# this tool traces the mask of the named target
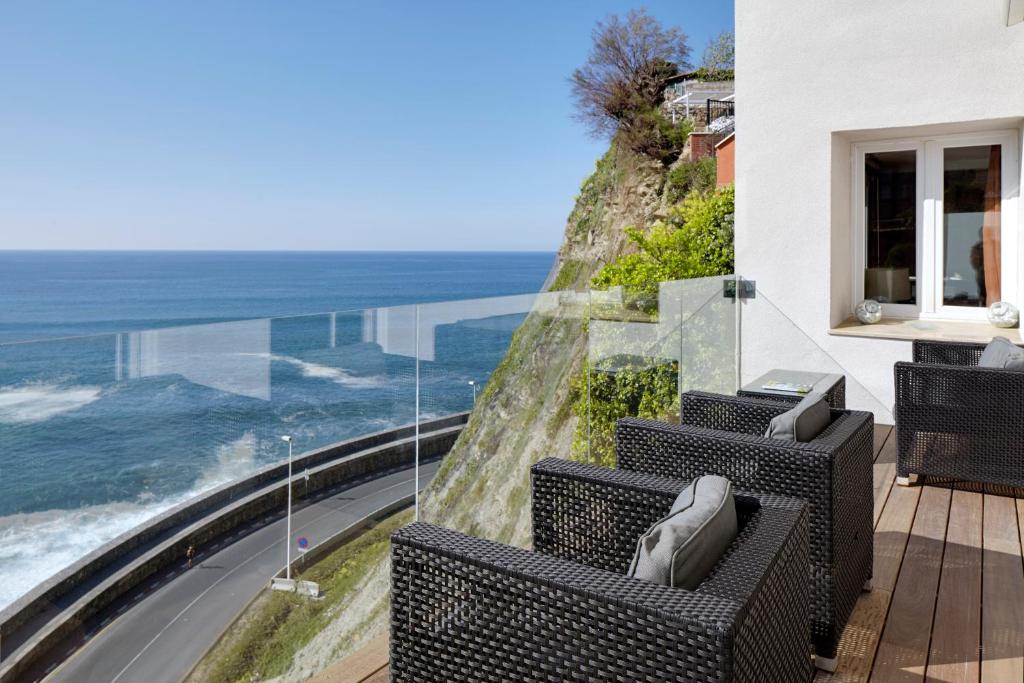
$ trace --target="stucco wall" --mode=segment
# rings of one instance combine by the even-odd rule
[[[1024,113],[1024,24],[1007,27],[1007,0],[948,1],[903,0],[869,3],[852,0],[736,0],[737,98],[744,104],[737,122],[741,134],[736,141],[736,221],[737,274],[756,280],[762,301],[761,322],[769,326],[788,318],[796,328],[771,343],[772,330],[754,330],[758,315],[744,323],[744,340],[750,339],[744,375],[763,365],[756,354],[775,354],[774,364],[800,361],[792,340],[806,334],[806,346],[814,346],[887,407],[892,404],[892,362],[910,357],[910,342],[830,337],[828,328],[851,315],[850,210],[850,149],[856,140],[895,138],[909,133],[932,134],[975,128],[1020,128]],[[1004,225],[1004,230],[1021,228],[1020,211],[1015,225]]]

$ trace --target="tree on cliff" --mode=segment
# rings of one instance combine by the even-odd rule
[[[724,31],[710,39],[704,51],[700,68],[705,78],[709,80],[718,80],[731,79],[734,73],[735,65],[735,38],[733,33],[729,31]]]
[[[631,149],[664,161],[671,161],[681,148],[689,131],[685,126],[677,126],[666,120],[659,110],[664,90],[672,78],[690,66],[689,59],[691,51],[685,33],[678,27],[665,27],[642,9],[629,11],[624,18],[614,15],[598,23],[593,32],[593,47],[585,65],[575,70],[570,79],[578,117],[596,137],[617,136]]]

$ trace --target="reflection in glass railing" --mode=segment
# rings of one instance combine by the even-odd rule
[[[892,399],[892,367],[878,364],[875,357],[869,354],[844,352],[851,340],[830,336],[824,330],[815,338],[793,319],[796,312],[785,310],[774,302],[772,293],[759,288],[754,297],[741,299],[741,349],[737,357],[742,369],[740,384],[749,389],[758,389],[764,379],[779,376],[786,376],[814,386],[816,390],[828,390],[841,376],[844,392],[844,404],[849,409],[873,412],[876,423],[893,424]]]
[[[586,361],[587,398],[585,423],[578,428],[573,447],[574,455],[579,459],[609,466],[614,465],[614,431],[616,419],[629,416],[678,422],[680,392],[692,389],[732,392],[736,383],[736,328],[737,312],[732,292],[724,285],[730,278],[712,277],[660,283],[657,297],[631,295],[620,287],[590,293],[588,346]]]
[[[0,608],[46,577],[132,527],[202,492],[250,474],[285,457],[281,434],[292,434],[297,452],[306,452],[363,434],[411,423],[414,419],[415,359],[402,353],[413,338],[413,306],[383,309],[221,323],[37,342],[0,345],[0,556]],[[498,341],[494,353],[505,349]]]
[[[656,293],[638,294],[620,288],[589,292],[567,291],[201,325],[0,346],[0,585],[0,608],[106,541],[200,494],[282,462],[288,454],[281,435],[292,435],[297,457],[360,435],[412,425],[394,435],[395,453],[341,476],[301,466],[294,473],[298,504],[290,545],[324,562],[309,575],[336,588],[321,608],[347,614],[324,633],[346,651],[383,630],[387,591],[387,532],[414,518],[520,546],[530,542],[530,464],[550,455],[613,466],[615,420],[628,416],[678,421],[680,393],[693,390],[730,394],[776,370],[797,370],[822,378],[844,374],[847,406],[874,411],[879,421],[892,421],[882,392],[836,361],[841,341],[811,337],[764,292],[740,287],[734,275],[660,283]],[[253,537],[242,558],[275,573],[284,562],[284,547]],[[251,530],[281,523],[284,500],[270,497]],[[460,420],[439,426],[438,418],[472,410],[464,429]],[[231,588],[246,601],[262,585],[259,573],[253,588]],[[200,546],[201,558],[214,556],[212,536]],[[299,621],[313,610],[288,616]]]
[[[519,297],[420,306],[420,411],[428,415],[451,409],[451,391],[460,392],[466,407],[476,401],[471,419],[434,480],[420,496],[418,519],[498,540],[524,542],[529,536],[529,466],[545,455],[568,455],[567,446],[577,421],[572,411],[580,364],[585,352],[586,293],[560,291]],[[508,352],[493,356],[489,350],[496,340],[504,340]]]

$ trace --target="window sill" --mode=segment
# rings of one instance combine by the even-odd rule
[[[978,321],[961,321],[883,318],[878,324],[868,325],[861,324],[856,318],[851,317],[829,330],[829,335],[838,336],[908,341],[919,339],[941,341],[989,342],[994,336],[1003,336],[1015,343],[1023,343],[1019,328],[997,328],[986,322]]]

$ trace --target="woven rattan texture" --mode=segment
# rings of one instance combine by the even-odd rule
[[[683,395],[681,409],[683,425],[628,418],[619,421],[616,432],[616,454],[619,469],[689,480],[707,473],[728,477],[739,489],[798,497],[810,504],[811,610],[813,641],[819,656],[834,657],[841,634],[865,582],[871,575],[873,559],[873,497],[872,472],[873,418],[870,413],[833,410],[831,425],[816,439],[807,443],[784,442],[762,436],[772,416],[789,408],[789,403],[690,392]]]
[[[1024,487],[1024,372],[977,367],[985,344],[923,341],[913,343],[913,362],[895,363],[897,463],[898,476],[904,477],[914,474],[946,479],[1018,487]]]
[[[741,532],[703,585],[691,593],[629,578],[620,573],[640,533],[620,540],[614,534],[642,530],[666,513],[674,496],[687,482],[548,459],[533,466],[536,551],[514,548],[424,524],[413,524],[392,535],[392,595],[391,674],[393,681],[761,681],[809,681],[812,675],[808,646],[807,593],[807,507],[799,500],[775,496],[738,495]],[[625,514],[629,521],[614,523],[617,514]],[[613,551],[597,547],[609,540]]]

